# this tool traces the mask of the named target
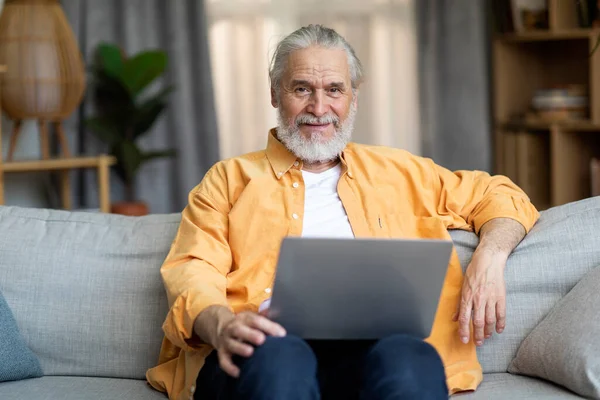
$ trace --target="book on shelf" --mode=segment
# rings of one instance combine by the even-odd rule
[[[567,85],[555,85],[536,90],[532,98],[531,109],[527,116],[529,118],[535,118],[540,120],[549,122],[566,121],[579,121],[589,119],[589,109],[588,86],[583,84],[569,84]]]

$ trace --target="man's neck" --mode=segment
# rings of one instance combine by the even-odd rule
[[[339,163],[339,159],[335,159],[330,161],[325,162],[309,163],[304,163],[302,169],[308,172],[315,173],[320,173],[328,170],[334,167]]]

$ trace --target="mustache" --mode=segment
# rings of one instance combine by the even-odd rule
[[[330,114],[326,114],[322,116],[318,117],[310,114],[301,114],[295,119],[295,123],[296,127],[302,124],[328,124],[332,123],[336,128],[339,127],[339,119],[337,116]]]

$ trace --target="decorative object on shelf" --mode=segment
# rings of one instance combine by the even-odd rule
[[[548,9],[547,0],[512,0],[510,5],[513,17],[513,26],[517,32],[537,30],[544,30],[549,28]]]
[[[549,122],[581,120],[587,120],[589,117],[589,106],[587,86],[585,85],[571,84],[573,85],[559,85],[546,89],[537,90],[534,95],[532,101],[532,111],[528,115],[527,122]]]
[[[85,91],[85,69],[83,59],[74,35],[58,0],[7,0],[0,18],[0,64],[7,65],[7,71],[2,77],[2,109],[14,122],[8,155],[8,162],[12,159],[23,120],[34,119],[39,122],[42,159],[50,158],[48,131],[48,123],[54,123],[64,157],[70,156],[67,140],[62,123],[75,109],[79,105]]]
[[[167,106],[167,96],[173,89],[172,85],[152,94],[146,94],[148,87],[161,77],[167,66],[167,54],[162,50],[149,50],[127,57],[119,47],[111,44],[101,43],[96,50],[94,62],[91,69],[92,77],[93,96],[96,110],[96,115],[86,121],[86,125],[104,142],[109,146],[110,152],[117,160],[116,171],[125,186],[127,200],[112,205],[112,212],[129,215],[143,215],[148,213],[147,205],[135,196],[135,180],[139,169],[145,163],[158,158],[175,156],[174,150],[145,151],[139,147],[138,140],[148,132]]]

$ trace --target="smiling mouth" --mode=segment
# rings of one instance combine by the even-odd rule
[[[304,125],[312,127],[325,127],[331,124],[327,123],[321,124],[317,124],[305,123],[307,124],[302,124]]]

